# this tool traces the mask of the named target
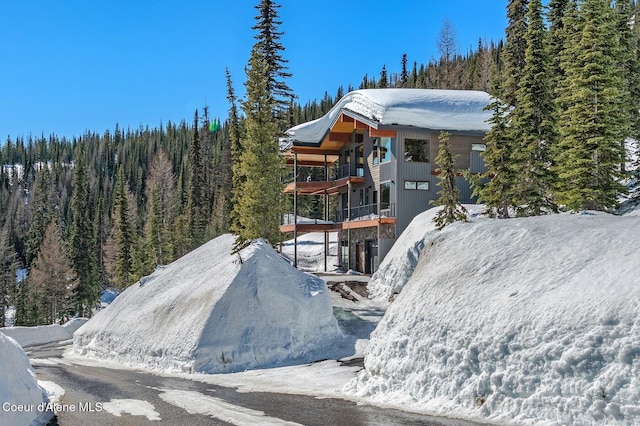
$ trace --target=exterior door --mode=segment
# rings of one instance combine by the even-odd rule
[[[375,272],[378,256],[378,240],[366,240],[366,251],[365,274],[372,274]]]

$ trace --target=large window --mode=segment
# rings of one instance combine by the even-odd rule
[[[387,162],[391,160],[391,137],[382,137],[380,138],[375,138],[373,141],[373,164],[375,165],[381,163]]]
[[[411,162],[429,162],[429,140],[423,139],[405,139],[404,143],[405,143],[404,161]]]

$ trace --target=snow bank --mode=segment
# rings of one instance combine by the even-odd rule
[[[373,334],[365,358],[365,370],[346,387],[346,391],[382,402],[405,404],[419,410],[478,419],[528,424],[640,424],[640,279],[637,268],[640,257],[640,219],[636,217],[619,217],[601,213],[585,213],[505,220],[477,218],[470,223],[457,223],[426,239],[423,250],[414,273]]]
[[[228,372],[317,360],[317,351],[342,337],[332,311],[331,303],[326,286],[322,280],[294,269],[265,242],[255,242],[241,252],[240,257],[230,255],[234,236],[224,235],[211,241],[125,290],[112,303],[83,326],[74,334],[74,352],[90,357],[108,359],[127,364],[171,371]]]
[[[434,207],[416,216],[400,236],[380,265],[378,270],[373,274],[368,286],[369,297],[379,303],[388,304],[391,297],[400,292],[412,275],[418,261],[419,256],[423,249],[426,241],[438,233],[433,220],[437,213],[443,207]],[[470,217],[478,216],[484,209],[484,205],[465,205]]]
[[[44,400],[42,388],[38,387],[35,373],[24,351],[16,341],[0,333],[0,379],[0,425],[27,425],[36,419],[40,413],[39,409]]]
[[[297,262],[298,269],[309,272],[321,272],[325,271],[325,264],[324,257],[325,251],[324,238],[324,232],[312,232],[304,234],[298,236],[297,243]],[[328,246],[329,255],[327,258],[327,272],[333,272],[339,269],[338,248],[338,232],[329,232],[329,248]],[[294,240],[293,239],[283,242],[281,254],[293,262],[294,258]]]
[[[75,331],[88,320],[84,318],[77,318],[69,321],[63,325],[51,325],[31,327],[18,326],[12,327],[0,328],[0,333],[10,337],[17,341],[23,348],[29,346],[46,344],[61,341],[68,340],[72,338]]]

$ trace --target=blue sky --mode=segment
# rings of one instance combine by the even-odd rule
[[[121,128],[155,127],[168,121],[192,120],[194,110],[208,104],[212,117],[226,118],[229,105],[226,100],[225,67],[229,68],[238,96],[244,94],[244,68],[254,41],[255,6],[259,0],[164,0],[158,1],[128,0],[0,0],[0,142],[10,137],[55,133],[59,136],[77,136],[89,130],[101,133],[119,123]],[[407,53],[409,64],[425,62],[438,56],[436,40],[446,16],[457,31],[457,52],[465,52],[477,45],[479,38],[496,41],[504,37],[507,0],[396,0],[392,2],[373,0],[279,0],[285,53],[292,76],[288,83],[302,103],[322,97],[326,90],[333,95],[339,85],[357,87],[365,73],[377,78],[383,63],[389,72],[399,71],[402,54]]]

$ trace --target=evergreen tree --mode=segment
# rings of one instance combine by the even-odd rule
[[[277,6],[272,1],[262,0],[258,8],[263,12],[256,18],[258,22],[254,29],[259,29],[260,33],[255,37],[258,41],[253,47],[246,70],[247,78],[245,82],[246,96],[242,106],[245,116],[246,133],[242,141],[242,149],[238,163],[234,168],[234,178],[240,187],[234,187],[234,214],[238,222],[234,230],[239,234],[234,250],[238,250],[252,240],[258,238],[263,238],[275,245],[280,239],[279,229],[282,193],[282,184],[280,180],[285,165],[279,151],[278,134],[278,105],[286,85],[277,85],[272,82],[289,76],[284,73],[280,51],[285,50],[279,42],[267,43],[265,29],[277,39],[282,35],[275,26],[281,23],[275,19]],[[272,48],[264,48],[268,43]]]
[[[7,327],[7,309],[10,305],[10,301],[11,297],[15,291],[16,283],[17,255],[9,238],[9,232],[4,225],[0,230],[0,327]]]
[[[542,15],[542,0],[530,0],[527,15],[527,30],[525,36],[526,45],[525,56],[525,64],[516,95],[516,105],[511,114],[511,128],[513,144],[512,161],[511,165],[515,170],[516,189],[514,193],[516,208],[519,215],[540,215],[553,206],[551,198],[553,179],[550,169],[551,147],[555,139],[554,130],[554,101],[551,91],[547,57],[544,42],[545,30]]]
[[[525,61],[527,22],[526,20],[528,0],[509,0],[507,8],[507,13],[508,25],[506,29],[506,42],[503,55],[504,59],[504,66],[502,76],[504,82],[502,86],[502,93],[497,94],[508,105],[515,106],[517,102],[516,96],[526,63]]]
[[[75,274],[64,249],[64,243],[61,237],[60,232],[55,220],[51,220],[47,227],[41,248],[27,279],[29,283],[29,290],[39,295],[35,302],[39,304],[36,310],[35,325],[50,324],[57,323],[72,312],[71,300],[75,286]]]
[[[407,64],[407,55],[405,52],[402,57],[401,64],[401,72],[399,84],[399,87],[408,87],[409,73],[408,75]]]
[[[634,30],[632,26],[635,19],[635,0],[619,0],[615,2],[616,20],[616,33],[619,38],[619,53],[616,57],[618,66],[623,80],[623,89],[625,97],[622,101],[626,109],[629,119],[629,134],[627,135],[640,141],[640,68],[639,35]],[[622,172],[625,171],[626,154],[625,139],[621,140],[621,148],[624,156],[621,165]]]
[[[254,37],[257,41],[254,48],[259,56],[266,62],[265,71],[267,90],[273,99],[272,107],[274,116],[281,122],[277,124],[284,124],[289,100],[293,97],[293,92],[289,87],[286,81],[291,76],[286,65],[288,61],[283,58],[282,53],[285,49],[280,39],[285,34],[277,28],[283,23],[279,20],[278,10],[281,6],[272,0],[260,0],[259,4],[255,7],[259,13],[255,18],[257,23],[251,29],[258,31]]]
[[[439,136],[439,151],[435,161],[438,166],[436,170],[438,174],[438,183],[441,189],[438,192],[439,197],[434,204],[438,206],[445,206],[436,215],[433,220],[439,230],[443,229],[446,225],[458,221],[467,221],[467,211],[465,207],[460,204],[459,191],[456,184],[455,179],[457,172],[455,165],[455,157],[451,152],[450,139],[450,134],[446,132],[441,132]]]
[[[73,172],[73,189],[71,203],[71,217],[70,256],[73,267],[78,279],[76,308],[80,315],[91,315],[92,309],[99,298],[100,292],[100,286],[93,242],[94,238],[93,222],[90,215],[89,182],[87,173],[84,143],[81,144]]]
[[[565,76],[561,86],[559,103],[561,107],[557,125],[561,139],[558,145],[556,170],[558,177],[556,192],[557,202],[572,210],[587,209],[602,210],[616,205],[618,195],[626,190],[617,180],[622,176],[620,165],[624,157],[621,142],[628,133],[629,114],[624,101],[626,97],[619,67],[616,63],[620,50],[613,12],[607,0],[585,0],[579,7],[579,20],[573,21],[573,28],[564,44],[566,48],[561,57]]]
[[[380,74],[380,78],[378,87],[381,88],[386,88],[389,86],[388,77],[385,64],[383,66]]]
[[[134,231],[130,221],[129,201],[127,196],[126,181],[124,175],[124,171],[121,166],[118,171],[118,178],[116,182],[114,205],[114,219],[113,238],[115,246],[113,278],[116,285],[119,289],[125,289],[130,283],[130,278],[132,270],[132,249],[135,242]]]
[[[31,264],[32,260],[36,257],[46,229],[52,215],[50,197],[50,173],[47,167],[43,167],[36,175],[36,183],[30,203],[32,214],[31,223],[30,223],[25,244],[26,264],[28,268]]]
[[[242,152],[242,139],[240,129],[240,120],[237,105],[237,101],[230,74],[228,68],[226,71],[227,93],[227,99],[229,103],[229,113],[228,124],[230,144],[231,174],[231,181],[230,230],[238,234],[242,228],[240,223],[236,206],[241,198],[242,194],[242,188],[244,181],[240,168],[240,159]]]
[[[488,120],[491,125],[491,129],[484,138],[487,143],[486,150],[483,154],[483,159],[488,170],[479,177],[487,179],[486,185],[479,185],[480,178],[475,181],[474,195],[478,197],[478,201],[486,205],[487,212],[491,217],[509,218],[509,209],[513,204],[512,200],[516,183],[514,178],[515,174],[511,165],[512,142],[509,136],[508,115],[508,107],[497,98],[493,98],[492,103],[485,108],[492,111],[492,117]]]
[[[206,227],[208,215],[208,202],[205,190],[206,185],[202,146],[201,146],[198,128],[198,111],[196,110],[194,117],[194,125],[192,142],[189,148],[189,177],[188,196],[186,212],[188,223],[189,233],[189,237],[192,247],[197,247],[205,241],[206,237]]]
[[[280,240],[279,224],[280,218],[280,201],[282,194],[282,186],[280,179],[284,165],[279,152],[276,121],[272,111],[275,100],[270,92],[267,76],[268,72],[268,63],[263,59],[259,50],[254,47],[247,67],[246,96],[243,106],[246,118],[246,136],[243,142],[243,152],[241,153],[238,170],[243,180],[241,191],[242,195],[234,207],[240,226],[236,249],[240,248],[256,238],[263,238],[274,244]]]
[[[556,88],[559,82],[563,77],[562,69],[560,61],[560,57],[563,50],[563,45],[565,38],[564,32],[565,30],[563,21],[569,5],[569,0],[550,0],[548,6],[547,20],[549,21],[549,26],[546,44],[550,63],[549,68],[551,83],[551,88]]]

